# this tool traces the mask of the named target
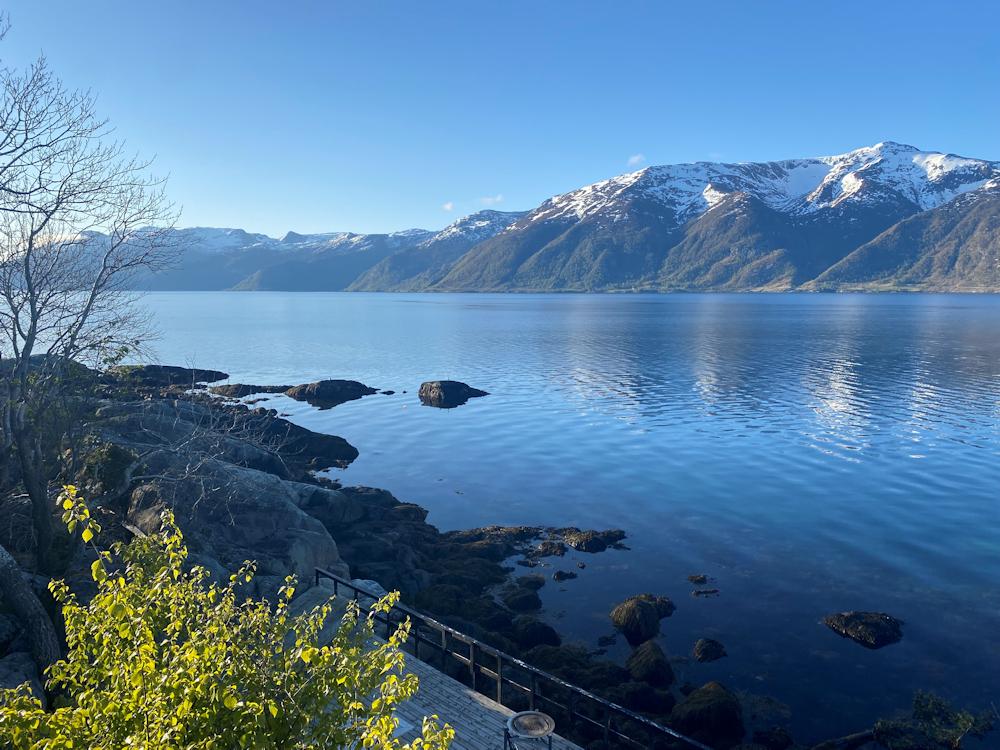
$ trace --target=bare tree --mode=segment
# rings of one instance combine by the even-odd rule
[[[49,408],[64,397],[85,365],[100,366],[116,360],[143,341],[147,322],[128,291],[137,275],[164,265],[173,252],[164,237],[175,216],[163,193],[164,183],[149,174],[149,163],[128,154],[95,110],[95,98],[88,92],[68,91],[50,71],[43,57],[22,72],[0,64],[0,463],[0,483],[18,481],[30,498],[40,569],[53,573],[54,460],[65,436],[62,426],[52,421]]]

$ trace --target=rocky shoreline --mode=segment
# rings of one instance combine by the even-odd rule
[[[687,659],[671,659],[656,642],[661,622],[675,611],[674,602],[652,593],[632,595],[610,613],[610,621],[633,648],[625,666],[601,659],[601,651],[563,642],[561,634],[538,616],[542,603],[537,591],[550,579],[564,582],[577,574],[553,566],[570,548],[591,555],[624,545],[625,530],[494,526],[443,533],[427,522],[427,510],[372,487],[345,487],[315,472],[352,463],[359,451],[340,437],[316,433],[281,418],[275,410],[250,406],[242,399],[277,392],[324,409],[379,392],[356,381],[331,380],[297,386],[209,385],[229,377],[223,372],[150,365],[123,368],[95,377],[77,483],[101,516],[107,542],[158,530],[160,510],[172,507],[195,561],[222,578],[246,560],[257,560],[258,572],[249,595],[272,598],[289,572],[299,577],[301,597],[309,597],[315,568],[400,591],[403,601],[486,643],[713,746],[781,750],[796,746],[788,730],[788,712],[771,700],[734,692],[715,681],[699,686],[677,680],[674,667]],[[843,613],[830,621],[830,627],[872,649],[899,639],[898,622],[875,613]],[[23,499],[7,498],[0,508],[0,539],[29,571],[35,566],[22,531],[30,526],[30,510]],[[453,381],[431,381],[420,389],[423,403],[448,409],[487,393]],[[25,671],[14,626],[0,613],[0,685]],[[83,595],[87,595],[89,560],[81,548],[67,547],[65,578]],[[695,663],[725,657],[724,645],[702,638],[691,653]],[[597,736],[574,738],[588,748],[604,748]],[[888,635],[872,634],[864,629],[882,623],[891,629]],[[708,584],[704,576],[691,576],[692,584]]]

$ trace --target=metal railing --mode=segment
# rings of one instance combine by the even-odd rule
[[[407,617],[411,622],[410,644],[413,656],[432,665],[436,661],[440,670],[447,674],[448,657],[462,665],[472,688],[495,699],[497,703],[507,706],[513,694],[527,700],[528,709],[539,709],[566,719],[571,727],[586,734],[601,736],[606,744],[614,740],[627,746],[649,750],[653,748],[693,748],[711,750],[708,746],[557,677],[461,632],[403,604],[396,604],[388,614],[374,613],[374,621],[385,626],[386,637]],[[377,600],[379,595],[354,585],[351,581],[318,567],[315,573],[316,583],[325,578],[332,581],[335,596],[345,588],[365,614],[372,608],[362,598]],[[482,690],[479,685],[485,680],[493,685]]]

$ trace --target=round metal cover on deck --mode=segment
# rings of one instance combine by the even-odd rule
[[[555,722],[553,718],[544,713],[537,711],[525,711],[512,715],[507,722],[508,729],[512,735],[522,738],[543,738],[553,734],[555,727]]]

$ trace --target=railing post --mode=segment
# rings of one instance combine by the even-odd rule
[[[535,673],[533,671],[530,676],[530,685],[529,708],[534,711],[536,703],[537,681]]]
[[[502,700],[503,668],[503,660],[500,652],[498,650],[497,655],[497,686],[496,699],[499,704],[503,704]]]
[[[447,650],[447,631],[443,630],[440,631],[441,637],[440,668],[443,673],[446,673]]]
[[[469,667],[471,682],[471,686],[473,690],[476,690],[476,668],[475,645],[472,641],[469,645]]]
[[[608,746],[610,742],[610,733],[611,729],[612,713],[610,707],[607,707],[606,710],[607,714],[606,719],[604,730],[604,740],[605,746]]]

